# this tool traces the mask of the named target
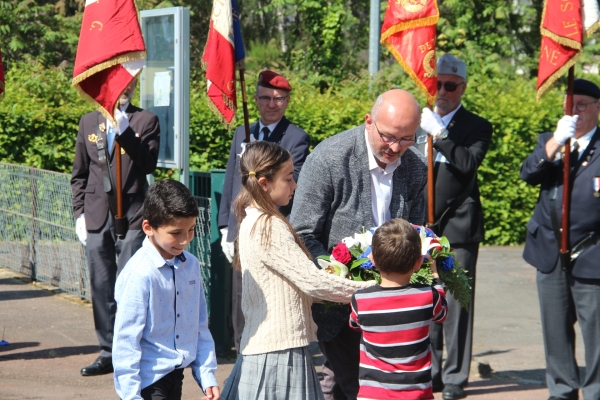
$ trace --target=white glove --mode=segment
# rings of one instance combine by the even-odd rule
[[[221,228],[220,231],[222,235],[221,242],[222,250],[226,257],[230,263],[233,262],[234,254],[235,256],[234,243],[232,242],[228,242],[227,240],[228,232],[228,228]]]
[[[561,146],[565,144],[568,139],[574,137],[576,129],[576,124],[578,117],[578,115],[569,116],[565,115],[558,121],[556,129],[553,135],[556,142]]]
[[[117,123],[116,132],[118,134],[122,134],[129,126],[129,122],[128,117],[126,113],[121,111],[118,107],[115,113],[115,118]]]
[[[432,138],[437,139],[440,135],[441,132],[446,130],[445,125],[442,120],[439,114],[435,113],[429,108],[425,108],[422,110],[421,121],[421,128],[429,134]]]
[[[83,213],[77,218],[76,223],[76,233],[81,243],[85,246],[86,246],[87,234],[86,225]]]

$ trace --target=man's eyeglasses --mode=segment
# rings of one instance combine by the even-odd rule
[[[449,81],[445,82],[442,82],[438,80],[437,85],[438,92],[440,89],[441,91],[442,86],[444,87],[445,91],[450,92],[454,92],[460,85],[465,84],[465,82],[457,83]]]
[[[373,119],[373,123],[382,142],[390,146],[394,144],[394,143],[398,143],[403,147],[409,147],[415,144],[415,140],[411,140],[399,138],[399,139],[381,134],[374,120]]]
[[[260,103],[268,104],[272,101],[276,104],[282,104],[289,96],[276,97],[262,96],[258,96],[258,101],[262,102]]]
[[[584,112],[587,108],[588,105],[591,104],[597,103],[599,101],[592,101],[587,103],[583,102],[580,102],[573,105],[573,108],[579,112]],[[566,109],[566,105],[567,104],[563,103],[563,109]]]

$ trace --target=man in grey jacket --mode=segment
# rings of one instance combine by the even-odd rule
[[[425,206],[424,194],[427,181],[427,165],[422,155],[412,147],[415,142],[415,134],[420,122],[420,106],[411,94],[402,90],[391,90],[378,97],[370,113],[365,115],[365,124],[346,131],[327,139],[318,145],[306,160],[300,174],[290,221],[314,257],[330,253],[332,247],[345,237],[382,224],[392,218],[402,218],[416,224],[424,224]],[[324,377],[322,388],[326,399],[355,399],[358,392],[359,347],[360,333],[351,330],[348,325],[349,310],[347,306],[325,308],[316,304],[313,308],[313,318],[317,324],[319,344],[326,359],[323,369]]]

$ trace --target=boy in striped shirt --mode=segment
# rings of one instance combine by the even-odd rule
[[[362,332],[360,351],[359,390],[358,399],[433,399],[431,371],[431,349],[429,337],[430,321],[441,323],[446,319],[447,307],[445,293],[438,276],[435,262],[428,255],[433,273],[434,287],[422,284],[409,284],[411,275],[420,268],[423,262],[420,236],[408,222],[400,219],[392,219],[377,229],[373,237],[371,258],[381,275],[381,284],[359,290],[353,295],[351,303],[350,327]]]

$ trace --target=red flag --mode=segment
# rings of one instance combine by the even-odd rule
[[[85,7],[73,74],[72,84],[84,98],[93,104],[103,115],[112,120],[117,101],[126,88],[140,72],[143,66],[146,55],[146,49],[138,19],[137,10],[134,0],[87,0]]]
[[[0,101],[3,99],[5,91],[5,80],[3,67],[2,58],[2,53],[0,48]]]
[[[435,48],[436,25],[440,17],[436,0],[389,0],[381,33],[381,43],[385,45],[425,95],[429,105],[433,105],[437,94],[437,78]]]
[[[245,56],[236,0],[214,0],[208,37],[202,58],[202,65],[206,72],[208,98],[210,107],[229,129],[235,124],[236,100],[236,91],[235,70],[236,64],[242,61]]]
[[[580,0],[570,0],[566,2],[562,0],[546,0],[543,11],[541,29],[542,40],[538,72],[537,99],[541,97],[559,77],[575,64],[582,52],[582,45],[584,32],[582,22],[582,12]]]

